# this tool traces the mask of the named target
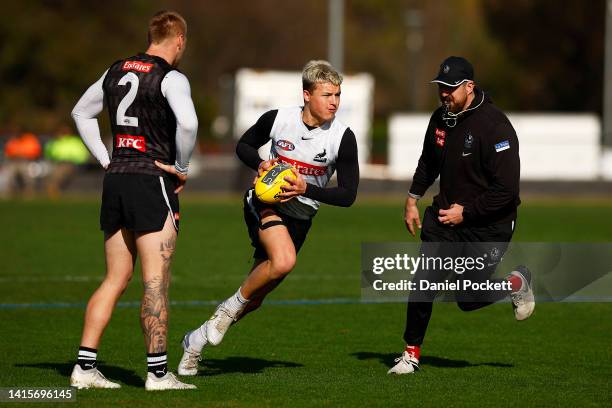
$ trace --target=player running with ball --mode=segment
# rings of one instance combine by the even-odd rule
[[[246,192],[244,200],[244,217],[252,243],[255,248],[253,265],[249,274],[237,291],[219,305],[211,318],[199,327],[184,336],[183,344],[184,353],[177,370],[180,375],[196,375],[202,349],[209,344],[214,346],[220,344],[230,326],[260,306],[265,298],[294,268],[297,256],[321,202],[338,206],[349,207],[355,201],[359,179],[357,147],[354,133],[335,117],[340,103],[342,77],[327,61],[309,61],[304,68],[302,74],[304,107],[299,106],[268,111],[241,137],[236,149],[237,156],[248,166],[257,171],[259,176],[278,161],[294,166],[294,177],[285,177],[288,184],[281,195],[282,201],[275,205],[265,204],[257,199],[252,188]],[[263,161],[258,154],[258,149],[271,140],[270,160]],[[325,187],[336,169],[338,187]]]

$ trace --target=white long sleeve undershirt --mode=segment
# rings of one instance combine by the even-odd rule
[[[110,158],[107,150],[101,139],[98,121],[96,117],[103,109],[103,101],[104,97],[103,86],[103,82],[108,70],[96,82],[89,87],[76,104],[72,111],[72,115],[79,133],[84,143],[92,154],[106,170],[110,162]]]
[[[176,144],[176,152],[175,167],[178,172],[186,174],[188,169],[190,159],[195,145],[198,126],[198,121],[192,99],[189,82],[183,74],[177,71],[170,71],[161,82],[161,90],[163,95],[167,100],[175,116],[177,124],[175,140]],[[83,141],[94,157],[95,157],[105,169],[110,162],[109,153],[101,139],[97,116],[103,109],[103,102],[104,98],[103,83],[107,70],[98,81],[91,85],[76,104],[72,112],[72,116]]]

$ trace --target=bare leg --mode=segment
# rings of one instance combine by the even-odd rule
[[[236,320],[255,310],[260,306],[267,294],[273,290],[295,266],[296,258],[296,249],[285,225],[276,225],[263,230],[259,229],[259,238],[269,258],[265,260],[260,259],[256,260],[249,274],[239,289],[240,293],[235,293],[219,305],[214,315],[197,329],[192,331],[184,344],[185,352],[179,366],[179,372],[190,373],[186,375],[194,375],[197,364],[196,358],[206,344],[216,345],[220,344],[231,324]],[[262,219],[262,223],[281,219],[275,213]]]
[[[273,280],[269,282],[259,289],[258,289],[256,294],[251,298],[250,298],[248,303],[238,318],[239,321],[244,318],[248,314],[254,311],[260,307],[264,300],[266,296],[280,284],[284,278],[284,275],[283,277]],[[268,260],[260,259],[255,259],[253,266],[250,273],[253,273],[260,265],[264,264]]]
[[[293,268],[296,262],[296,250],[286,227],[282,225],[278,225],[259,231],[259,235],[260,241],[264,247],[268,256],[268,260],[256,260],[253,268],[250,273],[241,286],[241,293],[245,298],[250,299],[263,298],[275,287],[276,287]],[[261,220],[263,224],[270,221],[280,220],[280,216],[272,215]]]
[[[168,310],[168,290],[170,279],[170,265],[175,251],[177,235],[170,218],[168,217],[161,231],[136,235],[136,244],[141,261],[143,277],[144,292],[141,307],[141,324],[148,353],[156,353],[165,352],[167,348]]]
[[[126,230],[119,230],[113,234],[105,237],[106,277],[102,283],[89,300],[85,315],[84,327],[80,346],[97,349],[103,333],[111,317],[115,305],[131,279],[136,256],[135,244],[133,234]]]

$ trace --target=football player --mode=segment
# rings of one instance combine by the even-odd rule
[[[220,304],[212,316],[199,327],[185,335],[182,343],[184,352],[178,368],[179,375],[196,375],[202,349],[207,345],[219,345],[231,325],[260,307],[265,298],[294,268],[299,250],[302,246],[321,203],[347,207],[355,201],[359,180],[357,145],[354,133],[336,117],[340,102],[342,77],[327,61],[310,61],[305,66],[302,73],[303,97],[304,105],[267,111],[241,138],[236,149],[238,157],[248,166],[257,171],[259,176],[277,162],[287,163],[294,167],[294,177],[284,177],[289,184],[281,195],[282,201],[275,205],[265,204],[257,199],[252,188],[247,191],[244,197],[244,218],[254,250],[254,261],[249,274],[237,291]],[[269,160],[261,160],[257,150],[271,140]],[[333,173],[337,172],[338,186],[326,187]]]
[[[168,289],[170,278],[170,265],[175,250],[179,221],[178,194],[186,183],[189,160],[195,144],[198,123],[187,78],[176,68],[185,50],[187,25],[184,18],[175,12],[163,11],[151,18],[148,31],[149,45],[147,51],[115,62],[84,94],[74,108],[72,114],[84,142],[106,171],[103,187],[100,223],[103,231],[107,276],[88,302],[77,362],[71,376],[71,385],[80,388],[120,388],[119,384],[107,380],[97,368],[97,349],[116,303],[130,281],[137,255],[141,261],[144,291],[141,310],[141,323],[147,350],[148,375],[144,386],[148,390],[189,389],[197,387],[179,381],[167,368]],[[111,159],[102,141],[96,117],[103,109],[104,100],[108,108],[113,136],[113,150]]]

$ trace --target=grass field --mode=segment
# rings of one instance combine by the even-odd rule
[[[139,326],[140,277],[138,272],[124,295],[99,348],[99,365],[107,377],[122,382],[123,389],[78,391],[78,406],[274,407],[281,406],[612,406],[612,303],[557,303],[539,304],[533,317],[521,324],[514,321],[509,304],[499,304],[467,315],[452,304],[436,304],[423,350],[422,371],[414,376],[390,377],[384,373],[403,349],[402,336],[405,308],[403,304],[360,304],[360,242],[409,240],[401,221],[401,200],[363,200],[350,209],[322,207],[296,267],[287,280],[269,297],[269,304],[231,329],[222,346],[206,350],[199,375],[191,380],[200,388],[194,392],[145,393],[142,382],[146,371],[143,341]],[[0,282],[0,387],[66,387],[79,343],[84,303],[103,277],[102,235],[98,231],[98,200],[94,198],[54,201],[0,201],[0,218],[2,222]],[[236,289],[250,265],[251,251],[243,224],[239,198],[207,199],[185,197],[182,203],[181,230],[173,270],[169,360],[173,372],[182,352],[179,343],[184,332],[205,320],[214,309],[215,301],[226,297]],[[527,200],[521,208],[515,241],[609,241],[612,228],[612,201],[582,202]]]

